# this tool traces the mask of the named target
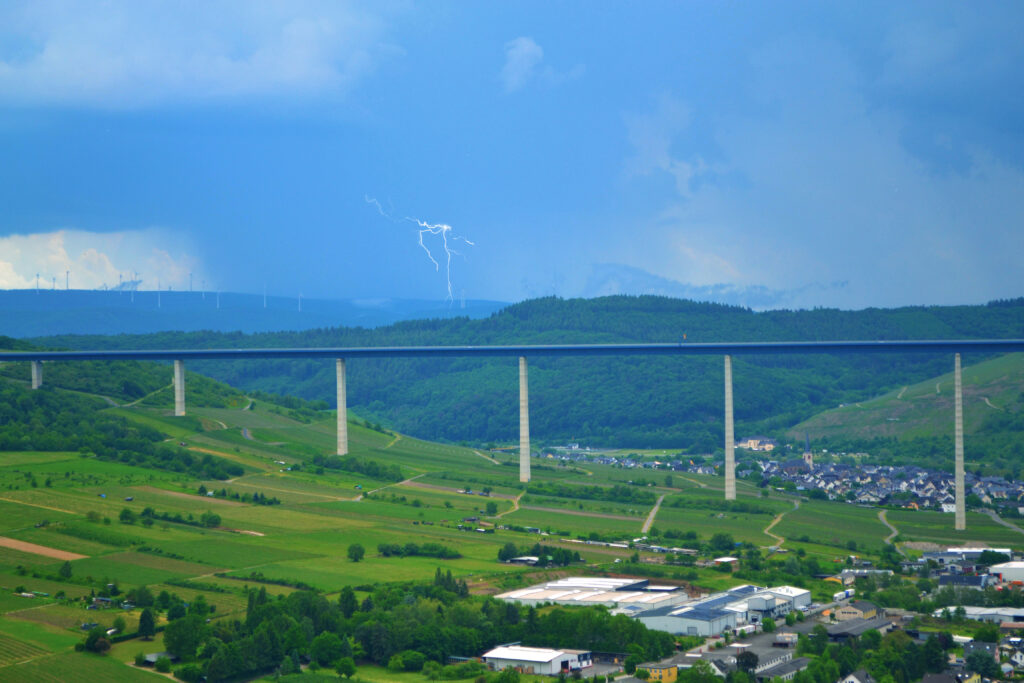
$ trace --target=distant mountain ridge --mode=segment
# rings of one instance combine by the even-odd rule
[[[481,320],[461,318],[404,321],[376,329],[336,328],[245,335],[210,332],[105,336],[66,335],[42,340],[47,345],[66,348],[209,348],[637,342],[722,341],[1009,338],[1024,337],[1024,299],[973,306],[754,312],[744,308],[661,297],[617,296],[585,300],[538,299],[509,306]],[[531,431],[537,442],[573,440],[598,445],[684,447],[702,453],[722,448],[722,362],[721,358],[609,357],[581,359],[530,358]],[[513,441],[518,431],[515,364],[504,359],[455,359],[352,361],[349,365],[349,403],[355,412],[411,435],[433,440],[479,442]],[[950,371],[953,359],[945,354],[837,356],[804,354],[734,358],[734,387],[738,430],[782,436],[786,429],[838,403],[858,402]],[[190,368],[241,388],[333,402],[335,385],[334,364],[314,361],[190,362]],[[967,354],[965,364],[977,363],[987,356]]]
[[[326,327],[376,327],[410,319],[462,317],[476,318],[485,317],[507,305],[501,302],[473,300],[454,302],[407,299],[329,299],[303,298],[295,297],[267,296],[265,302],[263,295],[227,292],[141,291],[113,291],[43,289],[37,290],[0,290],[0,335],[22,338],[70,334],[144,334],[174,330],[188,332],[200,330],[253,333],[286,330],[302,330]]]

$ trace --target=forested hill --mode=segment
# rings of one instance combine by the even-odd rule
[[[867,340],[1024,337],[1024,298],[975,306],[754,312],[744,308],[666,298],[618,296],[587,300],[537,299],[508,307],[482,320],[456,319],[409,321],[375,329],[337,328],[254,334],[201,332],[140,335],[51,337],[40,341],[49,346],[68,348],[205,348],[548,343],[759,341],[786,340]],[[721,446],[722,382],[720,358],[617,358],[531,360],[530,389],[532,435],[539,440],[573,439],[604,445],[685,446],[702,453]],[[349,363],[349,401],[353,410],[422,438],[458,441],[512,441],[517,435],[516,363],[508,360],[430,359],[398,359]],[[953,359],[943,356],[806,356],[739,357],[734,364],[738,429],[778,433],[824,408],[859,400],[948,371]],[[334,394],[334,364],[314,361],[235,361],[195,363],[191,367],[237,386],[330,401]],[[980,360],[966,355],[965,364]]]

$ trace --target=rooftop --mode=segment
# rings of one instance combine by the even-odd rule
[[[534,648],[515,645],[509,646],[499,646],[484,654],[483,658],[529,661],[534,662],[549,662],[562,655],[563,651],[544,648]]]

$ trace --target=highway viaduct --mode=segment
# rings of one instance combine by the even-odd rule
[[[725,500],[736,498],[732,377],[732,356],[744,355],[789,354],[941,353],[954,355],[955,525],[956,530],[966,529],[965,509],[961,352],[1004,353],[1024,351],[1024,339],[998,340],[960,340],[853,341],[629,344],[378,347],[157,350],[39,351],[3,353],[0,358],[5,361],[29,361],[31,365],[31,384],[33,389],[40,387],[43,381],[42,362],[47,361],[109,361],[128,360],[173,361],[175,416],[185,415],[184,364],[186,360],[279,359],[331,359],[335,361],[337,382],[337,451],[339,455],[348,454],[346,380],[346,361],[350,359],[377,358],[478,357],[518,357],[520,398],[520,482],[530,481],[530,454],[527,358],[544,356],[569,357],[620,355],[711,355],[724,358]]]

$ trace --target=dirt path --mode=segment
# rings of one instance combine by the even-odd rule
[[[9,498],[4,497],[0,497],[0,500],[4,501],[38,508],[47,510],[75,515],[81,515],[80,512],[53,507]]]
[[[512,499],[512,508],[495,516],[497,518],[499,518],[519,510],[519,502],[523,495],[525,495],[525,491]]]
[[[472,452],[494,464],[498,465],[502,464],[499,461],[476,450]]]
[[[647,533],[652,525],[662,503],[666,496],[664,493],[658,499],[641,527],[641,533]]]
[[[119,406],[123,408],[128,407],[133,407],[150,397],[158,393],[167,389],[173,389],[173,383],[160,387],[160,388],[136,400]]]
[[[403,438],[400,434],[395,434],[393,439],[389,443],[382,448],[384,449],[388,449],[390,448]]]
[[[899,399],[897,400],[902,399],[904,395],[908,388],[907,386],[903,386],[896,398]]]
[[[692,483],[696,485],[700,488],[707,488],[707,484],[691,478],[685,477],[679,477],[679,478]]]
[[[402,481],[386,485],[370,491],[366,492],[366,495],[374,493],[393,486],[409,486],[413,488],[420,487],[427,487],[427,485],[422,485],[410,486],[410,483],[428,474],[425,472]],[[361,500],[363,496],[361,495],[356,498],[356,500]]]
[[[254,440],[248,427],[242,427],[241,430],[241,434],[243,438],[250,441]]]
[[[1003,519],[993,510],[982,510],[993,519],[993,521],[1019,533],[1024,534],[1024,530],[1014,524]]]
[[[941,392],[940,388],[941,382],[940,380],[940,382],[936,382],[935,388],[936,394],[940,394]]]
[[[890,535],[883,539],[887,545],[892,545],[901,556],[906,556],[904,551],[899,546],[894,544],[893,539],[899,534],[898,529],[889,522],[886,517],[886,511],[881,509],[878,513],[879,520],[891,531]]]
[[[991,403],[990,399],[987,397],[982,397],[983,400],[987,406],[993,409],[998,410],[1002,410],[1001,408]]]
[[[228,459],[239,463],[245,465],[256,468],[262,468],[262,470],[267,472],[271,471],[271,467],[240,456],[236,454],[226,452],[198,446],[190,445],[187,450],[206,453]]]
[[[71,560],[84,559],[88,556],[27,542],[0,536],[0,547],[3,547],[24,552],[48,557],[63,560]]]
[[[785,537],[780,536],[771,532],[771,531],[782,519],[788,512],[794,511],[799,508],[799,500],[794,500],[793,502],[794,506],[792,510],[786,510],[780,513],[767,525],[763,531],[764,534],[777,540],[776,546],[781,548],[781,547],[786,541]]]

